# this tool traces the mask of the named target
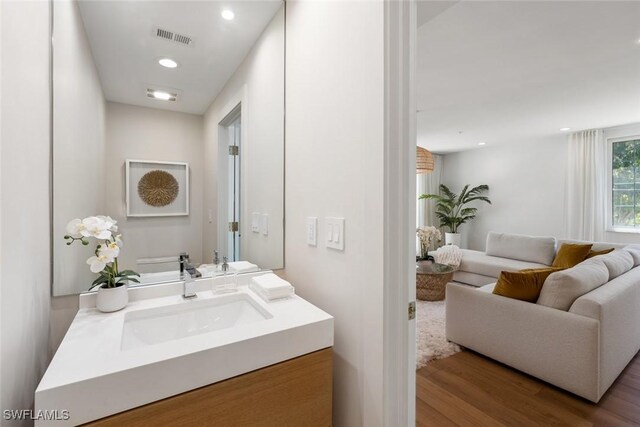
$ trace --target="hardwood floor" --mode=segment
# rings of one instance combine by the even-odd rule
[[[417,426],[524,426],[613,426],[640,426],[640,353],[636,355],[599,403],[595,404],[471,351],[463,351],[448,358],[434,361],[416,372],[416,414]]]

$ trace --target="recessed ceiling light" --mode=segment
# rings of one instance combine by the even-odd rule
[[[558,130],[565,132],[563,131],[568,131],[572,128],[566,127],[562,128],[561,128]]]
[[[478,144],[479,146],[483,146],[486,145],[486,142],[479,142]]]
[[[175,61],[169,58],[162,58],[158,60],[158,63],[162,66],[168,68],[174,68],[178,67],[178,63]]]
[[[222,18],[226,20],[233,20],[235,16],[234,12],[228,9],[226,9],[221,12],[221,14]]]

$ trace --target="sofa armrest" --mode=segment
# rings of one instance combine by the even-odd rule
[[[449,283],[446,292],[446,329],[447,339],[593,401],[600,399],[599,387],[599,321],[594,319],[555,309],[500,296],[461,285]]]
[[[569,309],[572,313],[600,320],[600,336],[601,344],[600,349],[601,371],[601,390],[606,391],[630,361],[640,349],[640,268],[634,268],[628,272],[577,299]]]

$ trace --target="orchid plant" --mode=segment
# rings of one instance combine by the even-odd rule
[[[140,283],[137,278],[139,274],[131,270],[125,270],[119,271],[118,264],[118,257],[123,244],[120,233],[116,235],[118,229],[117,222],[108,216],[92,216],[82,219],[72,219],[66,227],[67,233],[64,237],[68,246],[79,240],[85,246],[89,244],[88,238],[94,238],[99,241],[94,253],[86,262],[90,267],[90,271],[99,274],[98,278],[93,282],[89,289],[99,286],[106,288],[115,288],[127,282]]]
[[[433,226],[420,226],[416,231],[418,237],[420,241],[421,251],[421,259],[428,259],[432,258],[428,256],[428,252],[429,248],[434,241],[441,241],[441,234],[440,230]]]

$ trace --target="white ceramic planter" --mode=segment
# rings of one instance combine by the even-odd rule
[[[128,286],[125,284],[114,288],[105,288],[101,287],[98,289],[96,301],[96,307],[103,312],[114,312],[123,309],[128,303]]]
[[[454,245],[460,247],[461,245],[461,234],[459,233],[445,233],[445,244],[448,245]]]

